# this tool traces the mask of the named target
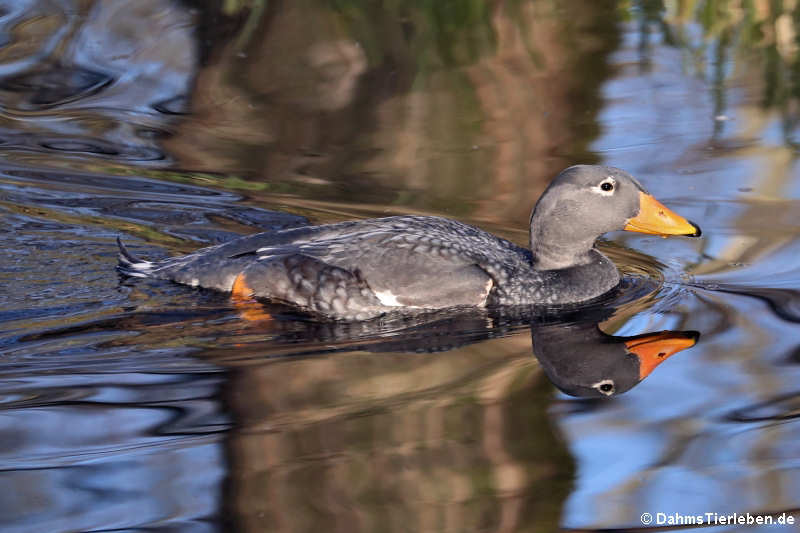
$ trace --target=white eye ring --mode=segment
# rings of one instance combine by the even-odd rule
[[[600,393],[604,395],[609,396],[615,393],[615,388],[614,381],[609,379],[605,379],[596,383],[592,385],[592,389],[593,388],[597,389]]]
[[[616,181],[613,177],[609,176],[597,185],[591,188],[592,192],[594,192],[603,196],[609,196],[613,195],[616,189]],[[607,184],[611,184],[611,189],[605,190],[602,188]]]

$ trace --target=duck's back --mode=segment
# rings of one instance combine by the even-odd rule
[[[509,281],[516,271],[530,269],[530,256],[527,250],[469,225],[439,217],[400,216],[298,228],[258,234],[157,263],[131,261],[130,272],[229,292],[238,283],[257,296],[283,301],[342,318],[362,318],[379,314],[400,306],[415,308],[437,308],[464,305],[485,305],[492,289]]]

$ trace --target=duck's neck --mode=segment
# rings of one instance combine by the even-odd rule
[[[580,249],[575,248],[574,243],[570,245],[532,243],[531,247],[533,267],[538,270],[552,270],[563,269],[587,264],[593,262],[594,241],[583,243]]]
[[[595,237],[581,237],[564,224],[560,224],[558,220],[547,219],[542,220],[534,214],[531,221],[530,245],[531,247],[533,267],[538,270],[552,270],[563,269],[587,264],[595,261],[597,253],[594,249]]]

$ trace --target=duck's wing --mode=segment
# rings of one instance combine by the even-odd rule
[[[309,307],[308,298],[311,293],[332,307],[332,300],[324,289],[332,287],[334,291],[360,293],[367,287],[374,300],[362,304],[366,306],[377,303],[387,309],[402,307],[437,308],[465,305],[483,306],[496,281],[492,271],[493,259],[485,250],[498,247],[497,239],[474,228],[452,221],[430,217],[392,217],[390,218],[293,229],[244,237],[231,242],[147,266],[149,276],[173,280],[181,283],[230,291],[241,274],[256,295]]]
[[[431,243],[431,239],[426,236],[383,234],[377,233],[357,242],[350,242],[345,246],[320,246],[302,247],[303,253],[316,257],[327,263],[352,272],[357,272],[384,305],[427,308],[439,308],[465,305],[482,307],[494,283],[492,277],[469,255],[458,253],[444,242]]]
[[[233,284],[233,295],[241,297],[259,297],[292,304],[311,311],[336,318],[362,320],[395,310],[412,308],[433,309],[460,306],[483,306],[492,285],[491,278],[478,267],[472,265],[448,270],[417,270],[412,276],[396,278],[392,272],[369,271],[365,275],[360,268],[346,269],[313,257],[301,254],[292,254],[271,257],[250,263],[236,277]]]
[[[277,255],[286,256],[300,252],[297,243],[313,241],[319,234],[330,232],[330,226],[310,226],[270,232],[265,232],[242,237],[229,242],[200,249],[188,254],[169,258],[159,261],[149,261],[134,257],[118,239],[120,249],[118,270],[127,276],[165,279],[193,286],[198,286],[230,292],[237,275],[263,255],[258,251],[269,246],[281,251]],[[353,223],[342,223],[342,227]]]

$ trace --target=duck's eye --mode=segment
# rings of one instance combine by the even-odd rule
[[[591,187],[591,190],[597,194],[604,196],[609,196],[613,195],[616,185],[616,181],[613,177],[609,176],[602,181],[598,184]]]
[[[596,389],[604,395],[609,396],[615,393],[615,386],[613,380],[606,379],[592,385],[592,387]]]

